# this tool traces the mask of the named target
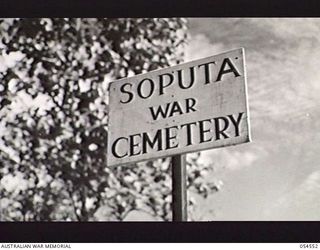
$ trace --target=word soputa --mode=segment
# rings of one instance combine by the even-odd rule
[[[224,58],[219,68],[214,67],[217,63],[213,61],[201,64],[184,69],[176,70],[171,73],[166,73],[160,74],[154,79],[150,78],[146,78],[140,79],[138,83],[133,83],[129,82],[125,83],[120,87],[120,91],[122,94],[120,101],[123,104],[128,104],[133,101],[137,97],[143,99],[148,99],[156,95],[160,96],[166,94],[166,89],[170,87],[175,87],[172,85],[177,85],[181,89],[188,89],[192,88],[197,82],[198,84],[197,77],[203,78],[205,80],[201,84],[208,84],[221,81],[226,74],[232,74],[236,77],[241,76],[238,70],[230,58],[226,57],[228,58]]]

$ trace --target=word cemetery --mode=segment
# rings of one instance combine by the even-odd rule
[[[110,84],[108,156],[108,166],[114,166],[162,157],[243,143],[250,140],[246,85],[246,79],[243,48],[232,51],[164,69],[154,71],[128,78],[115,81]]]

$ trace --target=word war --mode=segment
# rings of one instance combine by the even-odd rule
[[[110,84],[109,95],[109,128],[107,166],[114,166],[132,163],[140,161],[209,149],[250,142],[249,117],[247,99],[246,75],[243,48],[224,53],[182,64],[115,81]]]

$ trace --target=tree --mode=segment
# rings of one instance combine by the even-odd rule
[[[76,220],[81,221],[96,220],[97,211],[102,209],[106,220],[123,220],[131,210],[144,210],[156,217],[166,220],[171,219],[171,194],[170,159],[163,159],[135,164],[136,166],[120,167],[112,169],[106,167],[106,154],[108,106],[107,88],[109,81],[179,63],[183,58],[183,49],[187,36],[187,28],[185,19],[169,18],[171,19],[4,19],[0,21],[1,40],[0,45],[2,56],[8,62],[1,65],[0,110],[0,177],[1,181],[0,190],[2,213],[2,220],[47,221],[56,220]],[[198,164],[198,154],[188,160],[189,171],[188,178],[189,188],[204,196],[218,188],[214,183],[208,183],[203,176],[204,172],[211,171],[211,167]]]

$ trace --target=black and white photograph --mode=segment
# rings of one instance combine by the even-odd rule
[[[320,132],[320,35],[320,18],[229,18],[161,17],[155,18],[1,18],[0,23],[0,222],[167,222],[320,221]]]

